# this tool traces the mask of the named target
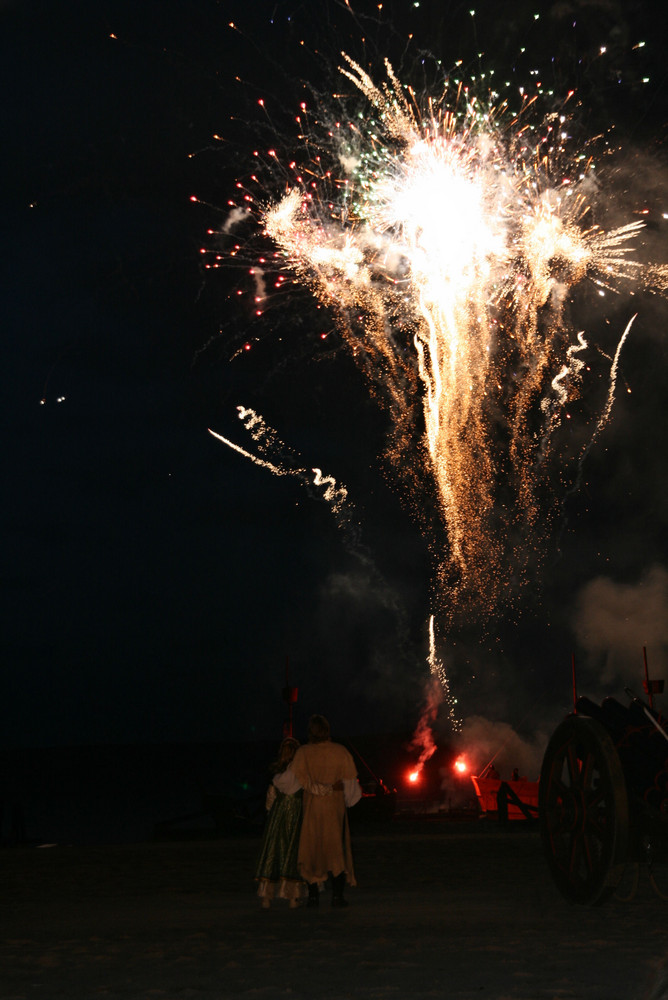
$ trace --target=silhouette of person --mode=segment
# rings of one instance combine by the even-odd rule
[[[329,722],[323,715],[312,715],[308,725],[308,744],[298,749],[290,766],[282,773],[274,776],[274,785],[287,795],[303,788],[303,816],[298,855],[298,871],[308,884],[308,907],[318,906],[320,886],[332,875],[332,906],[345,906],[344,885],[356,885],[353,865],[347,809],[362,798],[353,757],[344,746],[331,741]]]
[[[292,793],[280,792],[272,781],[267,792],[266,805],[268,812],[260,855],[257,862],[255,878],[258,884],[257,892],[263,908],[269,908],[274,897],[288,899],[290,908],[296,908],[306,895],[306,885],[298,872],[298,852],[302,820],[303,792],[299,789]],[[277,760],[272,766],[273,776],[283,774],[293,759],[299,747],[299,742],[289,736],[281,741]]]

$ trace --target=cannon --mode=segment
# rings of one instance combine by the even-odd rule
[[[668,722],[653,708],[628,690],[629,706],[609,696],[599,704],[583,696],[576,699],[573,712],[560,723],[547,744],[539,781],[539,823],[544,852],[552,877],[564,897],[574,903],[589,904],[601,902],[619,886],[628,862],[648,863],[652,880],[655,865],[668,861]]]

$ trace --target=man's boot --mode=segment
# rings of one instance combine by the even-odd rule
[[[307,907],[311,908],[319,906],[319,888],[318,883],[308,883],[308,894]]]
[[[344,907],[348,905],[348,902],[344,899],[343,893],[345,882],[345,871],[332,879],[332,898],[331,905],[334,907]]]

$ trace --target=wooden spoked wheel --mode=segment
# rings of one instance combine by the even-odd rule
[[[596,721],[584,715],[571,715],[556,728],[545,752],[539,784],[539,818],[545,856],[553,878],[565,898],[576,903],[598,903],[614,889],[623,873],[628,847],[629,815],[626,785],[618,754],[608,732]]]

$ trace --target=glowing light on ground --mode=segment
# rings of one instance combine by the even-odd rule
[[[470,769],[468,764],[464,757],[459,757],[454,763],[454,769],[458,774],[463,776],[468,773]]]

